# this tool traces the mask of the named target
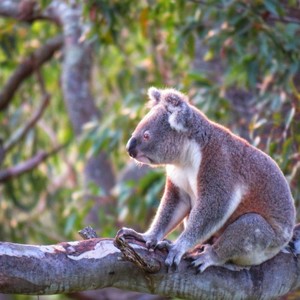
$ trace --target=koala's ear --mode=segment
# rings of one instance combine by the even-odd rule
[[[182,93],[174,89],[164,89],[166,90],[162,90],[162,97],[161,95],[162,100],[165,104],[168,110],[173,111],[171,110],[177,109],[182,106],[187,105],[189,102],[186,96]]]
[[[164,103],[166,108],[169,113],[169,117],[168,120],[171,127],[172,128],[179,132],[187,132],[189,127],[188,123],[192,116],[192,111],[188,103],[186,96],[181,93],[177,91],[172,89],[164,90],[162,98],[163,103]]]
[[[161,93],[159,89],[158,91],[158,89],[154,87],[150,87],[148,90],[148,96],[151,102],[155,105],[159,103],[161,99]]]
[[[185,101],[186,102],[187,102],[184,95],[179,92],[175,90],[173,90],[169,89],[171,90],[166,90],[163,97],[165,102],[166,102],[169,109],[172,110],[177,108],[183,105]]]

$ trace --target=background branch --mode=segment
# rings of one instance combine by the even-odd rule
[[[5,153],[6,153],[18,143],[28,132],[36,123],[41,117],[43,114],[50,101],[50,96],[49,94],[45,94],[42,96],[42,100],[40,105],[38,109],[34,113],[31,118],[27,121],[25,125],[15,131],[10,138],[4,145],[4,149]]]
[[[55,148],[49,152],[42,151],[37,154],[33,157],[27,160],[7,169],[1,170],[0,171],[0,183],[4,182],[18,176],[30,171],[36,167],[45,160],[52,155],[56,154],[59,150],[63,148],[65,146],[60,146]]]
[[[22,62],[19,65],[3,87],[0,93],[0,111],[6,109],[19,87],[26,78],[32,75],[32,73],[38,69],[42,65],[53,57],[54,53],[62,47],[63,43],[63,36],[57,36],[48,40],[43,46],[38,49]]]
[[[47,92],[45,86],[45,85],[40,69],[36,70],[37,78],[41,91],[42,95],[42,99],[40,107],[38,109],[26,123],[26,124],[14,132],[10,138],[5,144],[3,149],[6,153],[20,141],[36,123],[41,117],[43,113],[48,105],[50,101],[50,96]]]
[[[57,19],[48,18],[50,17],[42,12],[41,12],[39,4],[36,0],[1,0],[0,3],[0,16],[8,18],[12,18],[21,21],[30,23],[37,20],[44,20],[51,21],[57,23]]]
[[[22,20],[31,20],[34,18],[36,10],[36,1],[30,0],[24,0],[14,1],[8,0],[4,0],[0,2],[0,15],[4,17],[8,17],[17,19]]]

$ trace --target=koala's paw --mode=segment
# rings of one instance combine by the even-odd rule
[[[155,247],[155,248],[160,249],[167,249],[169,251],[171,248],[173,244],[172,243],[172,242],[166,239],[163,240],[158,242],[156,246]]]
[[[143,235],[144,234],[139,233],[134,230],[130,228],[122,227],[124,228],[120,229],[117,233],[117,236],[125,236],[123,237],[128,238],[132,237],[137,240],[141,241],[145,241]]]
[[[145,242],[146,246],[148,249],[152,249],[156,248],[157,242],[157,238],[154,236],[150,234],[143,233],[139,233],[134,230],[130,228],[123,227],[122,229],[118,231],[117,236],[125,236],[125,238],[129,238],[131,237],[139,241]]]
[[[175,243],[174,244],[168,243],[166,247],[167,248],[169,252],[165,261],[165,265],[169,268],[173,266],[175,267],[175,269],[177,268],[181,260],[181,259],[185,253],[186,252],[185,249],[179,245]]]
[[[191,264],[192,266],[197,268],[197,272],[202,272],[207,268],[211,266],[219,266],[224,264],[217,256],[212,248],[212,246],[208,244],[203,246],[203,251],[199,253],[199,252],[193,255],[189,255],[188,259],[193,259],[192,263]]]
[[[158,243],[157,238],[153,237],[155,236],[147,235],[146,234],[144,235],[143,236],[146,243],[146,247],[149,249],[153,249],[154,250],[157,246]]]

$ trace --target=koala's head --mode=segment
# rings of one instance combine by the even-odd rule
[[[136,128],[126,146],[126,148],[130,156],[142,163],[155,165],[175,163],[180,157],[183,144],[188,135],[189,125],[192,115],[192,108],[189,106],[187,98],[181,93],[173,89],[167,89],[161,90],[151,87],[148,91],[148,95],[151,101],[152,107],[148,114],[142,119]]]

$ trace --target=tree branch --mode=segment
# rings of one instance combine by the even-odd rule
[[[38,20],[46,20],[51,21],[57,23],[57,20],[49,17],[47,14],[43,14],[40,10],[39,3],[35,0],[1,0],[0,3],[0,16],[10,18],[29,23]]]
[[[36,1],[30,0],[13,1],[9,0],[4,0],[0,2],[0,15],[4,17],[9,17],[21,20],[25,20],[27,21],[31,20],[35,17],[36,11]]]
[[[43,97],[42,102],[37,110],[27,122],[25,125],[15,131],[10,138],[4,145],[4,149],[5,153],[6,153],[18,143],[28,132],[36,123],[41,117],[43,113],[48,105],[50,101],[50,95],[48,94],[44,94]]]
[[[65,242],[57,245],[43,246],[24,245],[9,243],[0,243],[0,293],[40,294],[53,294],[66,293],[108,287],[113,287],[175,297],[193,299],[267,299],[281,296],[300,286],[300,271],[299,258],[290,253],[280,253],[275,257],[259,266],[254,266],[247,270],[238,272],[230,271],[221,267],[211,267],[201,274],[196,274],[195,270],[189,267],[189,263],[183,260],[177,270],[166,270],[164,263],[166,252],[160,250],[148,251],[143,243],[136,241],[130,241],[130,246],[123,240],[122,254],[114,245],[112,239],[102,239],[97,238],[93,239],[73,242]],[[128,256],[120,260],[120,256],[129,252],[123,248],[128,247],[137,254],[140,260],[144,260],[153,269],[141,268],[140,262],[136,265],[125,260]]]
[[[22,62],[20,64],[16,69],[4,86],[0,94],[0,111],[6,109],[6,108],[12,99],[15,93],[21,84],[27,77],[31,76],[33,72],[39,68],[46,62],[51,59],[55,52],[62,47],[63,43],[63,36],[57,36],[47,41],[43,46],[38,49]]]
[[[64,147],[60,146],[55,148],[51,151],[49,152],[42,151],[37,154],[33,157],[23,162],[4,170],[0,170],[0,183],[5,182],[15,177],[17,177],[25,173],[30,171],[36,167],[50,156],[56,153],[61,149]]]
[[[5,156],[5,152],[3,142],[1,138],[0,139],[0,168],[1,166]]]
[[[269,21],[271,21],[284,23],[290,24],[288,23],[300,24],[300,20],[297,19],[289,16],[283,17],[278,17],[273,15],[269,15],[271,16],[268,16],[266,20]]]
[[[42,102],[40,106],[37,111],[36,111],[25,125],[15,131],[10,138],[4,145],[4,149],[5,153],[6,153],[18,143],[28,132],[36,123],[41,117],[43,113],[48,105],[50,101],[50,96],[47,92],[45,86],[45,84],[40,70],[41,69],[37,70],[37,79],[40,86],[41,91],[42,95]]]

